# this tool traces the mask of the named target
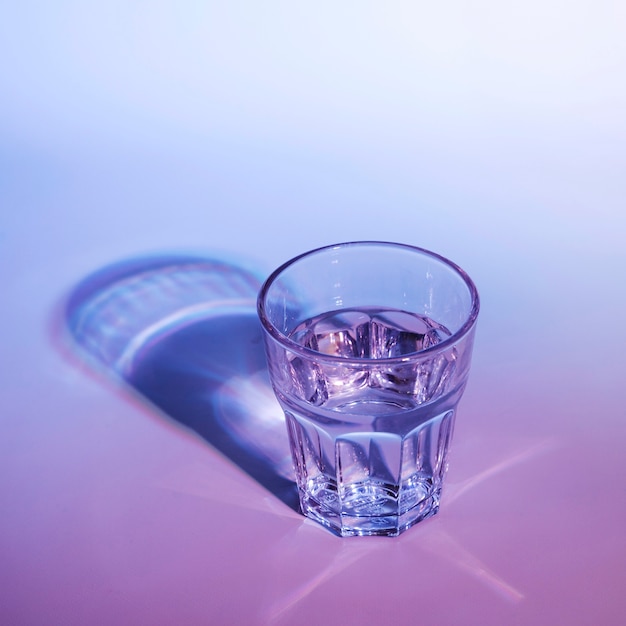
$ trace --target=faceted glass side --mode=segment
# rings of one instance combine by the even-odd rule
[[[341,536],[360,535],[397,535],[419,521],[437,513],[454,423],[454,410],[448,410],[403,435],[383,432],[369,432],[338,434],[286,410],[286,415],[303,512]]]

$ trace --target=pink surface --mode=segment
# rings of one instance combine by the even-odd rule
[[[253,3],[145,5],[134,0],[123,3],[26,3],[2,11],[0,73],[3,87],[0,121],[0,430],[0,623],[9,625],[160,624],[331,625],[339,624],[620,625],[626,622],[626,503],[624,386],[626,331],[624,169],[626,51],[619,6],[608,2],[495,4],[470,12],[462,2],[440,6],[319,5],[313,10]],[[467,270],[479,288],[482,306],[469,385],[460,406],[441,513],[397,538],[337,538],[302,517],[209,441],[169,417],[111,375],[80,358],[59,325],[61,304],[83,279],[113,263],[152,254],[197,254],[253,271],[260,278],[293,255],[320,245],[358,239],[401,241],[439,252]],[[281,417],[261,375],[226,378],[209,399],[241,416],[262,414],[269,429],[256,439],[263,448]]]
[[[43,351],[45,364],[34,365],[40,375],[9,393],[2,446],[3,502],[12,504],[3,513],[2,611],[6,623],[243,623],[250,624],[387,623],[413,621],[419,613],[431,624],[619,623],[626,607],[621,585],[624,574],[626,503],[621,465],[626,428],[611,380],[589,375],[573,361],[560,371],[536,360],[536,351],[517,351],[517,358],[498,363],[499,348],[487,339],[478,340],[477,363],[457,423],[450,470],[441,512],[398,538],[338,538],[303,518],[202,439],[182,427],[103,372],[96,374],[69,353],[58,335],[41,335],[31,354]],[[279,425],[281,415],[264,378],[238,390],[237,401]]]

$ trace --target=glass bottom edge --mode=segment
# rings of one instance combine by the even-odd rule
[[[440,490],[437,490],[410,510],[398,515],[390,514],[378,516],[358,516],[326,510],[316,501],[305,494],[301,494],[300,501],[303,514],[308,518],[320,524],[334,534],[340,537],[367,536],[377,536],[396,537],[418,523],[437,514],[440,506]]]

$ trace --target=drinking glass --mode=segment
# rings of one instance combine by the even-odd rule
[[[370,241],[338,244],[313,250],[288,261],[271,274],[262,287],[258,299],[258,313],[262,323],[271,382],[286,419],[302,512],[340,536],[365,535],[395,536],[438,511],[457,407],[468,377],[475,326],[479,309],[479,296],[473,283],[463,269],[439,255],[410,245]]]

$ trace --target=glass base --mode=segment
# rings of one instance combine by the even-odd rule
[[[423,499],[413,507],[401,514],[395,514],[388,512],[384,512],[374,515],[357,514],[355,510],[340,513],[326,505],[322,504],[308,494],[300,492],[301,507],[304,515],[322,525],[335,534],[342,537],[357,536],[385,536],[394,537],[399,535],[419,522],[436,514],[439,510],[441,489],[437,489],[429,496]]]

